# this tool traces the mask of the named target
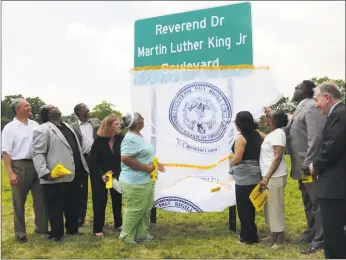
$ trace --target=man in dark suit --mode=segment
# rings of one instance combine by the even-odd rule
[[[321,110],[323,114],[328,116],[325,128],[322,137],[322,141],[318,155],[313,164],[313,172],[318,176],[317,185],[317,196],[319,199],[321,209],[322,221],[324,232],[324,251],[326,259],[346,259],[346,237],[344,233],[344,228],[346,224],[346,162],[345,115],[345,105],[342,101],[342,96],[337,86],[333,83],[324,83],[317,87],[314,97],[317,107]]]
[[[75,132],[77,136],[82,147],[82,152],[86,161],[87,161],[89,167],[90,167],[89,162],[90,153],[91,147],[97,135],[97,131],[101,123],[99,119],[95,118],[89,118],[89,108],[85,104],[81,103],[75,106],[74,111],[77,117],[77,121],[71,124],[71,126]],[[78,222],[80,227],[84,225],[86,214],[87,209],[88,193],[88,174],[83,177],[81,188],[81,194],[79,207],[78,212]]]

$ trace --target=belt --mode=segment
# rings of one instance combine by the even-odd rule
[[[33,162],[33,160],[31,159],[21,159],[17,160],[13,160],[11,161],[16,161],[29,162]]]
[[[87,157],[91,156],[90,155],[90,151],[89,153],[84,153],[83,155]]]

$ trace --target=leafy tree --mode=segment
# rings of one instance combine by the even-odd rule
[[[276,110],[281,110],[285,112],[286,113],[293,113],[295,110],[298,104],[290,99],[289,97],[282,97],[277,103],[271,106],[271,109]]]
[[[316,84],[320,84],[324,82],[326,82],[333,81],[339,88],[341,92],[342,95],[342,99],[344,100],[345,103],[346,89],[345,80],[341,79],[332,79],[328,77],[323,77],[319,78],[317,77],[313,77],[311,80],[315,82]]]
[[[7,118],[10,122],[14,117],[15,116],[11,110],[10,106],[12,102],[16,99],[21,98],[23,98],[24,97],[20,94],[16,94],[18,95],[8,95],[4,97],[4,98],[1,102],[1,116]]]
[[[32,112],[33,116],[30,118],[38,122],[39,120],[39,116],[40,108],[44,105],[46,105],[47,104],[38,97],[29,97],[25,99],[29,102],[32,108]]]
[[[71,123],[75,122],[77,118],[76,117],[74,113],[70,114],[72,115],[62,116],[62,121],[70,124]]]
[[[113,108],[115,108],[115,105],[105,101],[102,101],[102,102],[94,107],[90,113],[90,117],[97,118],[101,120],[102,120],[109,115],[112,114],[119,115],[117,116],[121,117],[121,113]]]

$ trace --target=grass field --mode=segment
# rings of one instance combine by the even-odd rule
[[[31,195],[29,195],[26,208],[26,220],[29,243],[21,244],[15,243],[13,232],[13,219],[11,195],[11,191],[7,174],[3,169],[2,177],[2,258],[89,258],[97,259],[126,258],[246,258],[323,258],[323,250],[308,256],[299,253],[305,247],[289,244],[290,240],[298,238],[305,227],[304,213],[301,199],[296,182],[289,179],[285,192],[286,214],[286,222],[287,230],[286,234],[287,244],[283,249],[275,250],[261,244],[250,246],[237,244],[237,234],[228,230],[228,210],[222,213],[184,214],[170,213],[158,209],[157,218],[157,223],[151,225],[151,233],[156,236],[157,241],[133,246],[126,245],[118,240],[119,233],[112,230],[111,206],[108,206],[105,232],[105,236],[102,240],[92,235],[92,214],[90,192],[88,209],[87,224],[80,230],[86,234],[80,237],[66,238],[63,242],[58,244],[47,240],[41,235],[34,234],[34,218]],[[260,237],[266,236],[270,233],[264,222],[263,214],[259,213],[256,217]],[[239,220],[237,226],[239,231]]]

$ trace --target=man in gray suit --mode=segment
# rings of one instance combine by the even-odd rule
[[[68,124],[61,122],[61,113],[58,108],[52,105],[42,106],[40,113],[43,124],[38,127],[34,132],[33,139],[33,157],[34,165],[41,183],[43,187],[45,200],[47,207],[51,231],[47,239],[52,239],[57,242],[60,241],[64,234],[64,226],[63,215],[66,219],[65,225],[67,235],[78,235],[82,234],[78,230],[78,222],[77,207],[79,203],[79,196],[82,176],[89,173],[89,168],[82,154],[81,147],[78,139],[72,128]],[[52,178],[52,170],[59,164],[69,170],[72,174],[56,178]]]
[[[81,103],[75,106],[74,111],[78,119],[73,123],[71,125],[75,132],[78,138],[82,148],[82,153],[90,168],[89,161],[90,153],[93,142],[97,135],[97,131],[99,128],[101,123],[99,119],[95,118],[89,118],[89,108],[85,104]],[[78,208],[78,222],[80,227],[84,225],[87,210],[88,192],[88,175],[83,175],[82,180],[80,202]]]
[[[288,124],[284,129],[287,136],[287,149],[291,158],[291,177],[298,181],[300,191],[301,190],[307,222],[307,228],[303,233],[302,237],[292,243],[297,243],[310,244],[306,251],[301,252],[304,254],[311,254],[323,248],[323,231],[321,219],[320,207],[317,200],[316,191],[316,176],[313,176],[313,182],[309,183],[302,183],[302,173],[310,174],[309,166],[317,156],[322,139],[322,134],[326,121],[326,117],[317,109],[313,98],[315,85],[313,81],[305,80],[297,85],[294,93],[293,100],[299,103]]]

